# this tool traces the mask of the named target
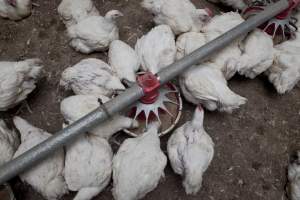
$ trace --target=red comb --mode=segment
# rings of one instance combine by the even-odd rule
[[[203,111],[203,109],[200,103],[197,107],[200,111]]]
[[[207,7],[205,8],[204,8],[207,13],[210,17],[213,17],[213,13],[211,9]]]

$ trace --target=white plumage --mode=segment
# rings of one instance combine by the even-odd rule
[[[62,76],[60,83],[63,86],[67,89],[72,89],[75,94],[89,94],[97,96],[98,95],[102,95],[109,96],[113,95],[116,90],[124,90],[125,88],[121,82],[115,71],[107,64],[101,60],[93,58],[87,58],[89,59],[84,59],[75,65],[64,70]]]
[[[300,33],[296,31],[296,38],[293,40],[289,40],[275,46],[275,57],[274,64],[265,72],[268,76],[269,80],[275,87],[278,93],[282,94],[288,92],[293,89],[300,79],[300,59],[299,55],[300,49]]]
[[[67,149],[65,165],[65,175],[66,181],[70,190],[78,192],[74,200],[88,200],[92,198],[102,191],[109,183],[111,176],[112,166],[112,156],[113,156],[111,148],[107,140],[115,133],[125,128],[130,128],[138,126],[137,122],[129,118],[124,117],[120,115],[116,115],[107,121],[97,126],[84,135],[80,136],[74,143],[67,144]],[[67,123],[70,124],[92,111],[99,108],[100,104],[98,101],[99,98],[104,103],[110,99],[104,96],[103,96],[75,95],[77,96],[72,96],[65,99],[61,102],[61,111]]]
[[[40,75],[42,67],[39,59],[26,59],[28,60],[17,62],[0,62],[0,111],[5,111],[13,107],[28,97],[26,96],[36,88],[35,84]]]
[[[219,36],[233,28],[243,22],[244,22],[244,20],[238,12],[228,12],[218,15],[215,16],[204,26],[202,31],[207,34],[207,37],[209,41]],[[238,38],[238,40],[242,40],[244,38]]]
[[[80,21],[90,16],[100,16],[99,12],[93,3],[92,0],[62,0],[58,8],[58,12],[62,20],[67,27],[77,24]]]
[[[171,30],[169,26],[165,25],[161,25],[156,27],[155,27],[149,32],[137,41],[135,49],[139,58],[141,62],[141,66],[144,71],[149,71],[155,74],[167,66],[171,64],[175,61],[176,51],[175,37]]]
[[[149,126],[149,130],[141,136],[136,138],[132,138],[125,140],[119,149],[113,160],[113,195],[116,200],[135,200],[143,198],[146,194],[156,188],[158,184],[160,179],[164,176],[164,169],[167,163],[167,159],[163,152],[161,151],[160,146],[160,140],[158,136],[158,124],[153,124]]]
[[[113,69],[114,69],[121,80],[124,79],[133,82],[137,81],[136,80],[136,73],[139,69],[140,65],[139,59],[134,49],[133,50],[130,46],[123,42],[119,40],[115,40],[110,44],[108,56],[108,62]]]
[[[20,141],[17,135],[14,131],[8,129],[8,128],[5,123],[1,118],[0,120],[0,166],[7,162],[11,160],[20,143]]]
[[[204,112],[202,108],[198,107],[196,109],[192,120],[187,122],[182,126],[175,130],[168,141],[168,145],[167,146],[169,159],[174,172],[182,176],[184,180],[183,181],[183,185],[187,194],[196,194],[200,189],[202,184],[203,174],[207,169],[211,162],[213,158],[214,152],[214,144],[212,140],[209,136],[204,129],[203,124]]]
[[[20,20],[30,15],[31,14],[32,4],[31,0],[0,0],[0,16],[4,18],[7,18],[11,20],[16,20],[14,21]]]
[[[64,152],[61,148],[49,157],[40,163],[34,166],[20,175],[21,180],[28,183],[30,185],[47,199],[50,200],[56,200],[58,199],[68,192],[66,184],[63,176],[64,164]],[[21,135],[21,144],[13,157],[15,158],[35,146],[47,139],[52,135],[48,133],[31,125],[20,117],[15,117],[14,122]]]
[[[83,134],[77,138],[75,142],[69,144],[66,148],[65,172],[65,177],[68,188],[72,191],[78,191],[74,199],[75,200],[87,200],[91,199],[102,191],[108,184],[110,180],[111,176],[111,168],[112,158],[113,154],[110,146],[106,140],[98,136],[92,135]]]
[[[207,22],[211,14],[209,10],[203,9],[198,9],[188,0],[144,0],[141,5],[153,14],[154,14],[154,20],[157,25],[165,24],[170,26],[174,33],[177,35],[182,33],[194,31],[195,32],[199,32],[204,24]]]
[[[299,200],[300,198],[300,152],[298,151],[297,151],[295,156],[289,165],[288,170],[289,190],[289,195],[291,200]]]
[[[244,38],[242,37],[236,40],[215,55],[211,57],[210,61],[216,64],[216,65],[223,73],[226,79],[228,80],[237,72],[238,68],[238,62],[240,58],[242,53],[239,47],[239,43]],[[228,12],[220,15],[215,16],[203,27],[203,31],[206,37],[206,41],[208,42],[223,34],[236,26],[244,21],[244,19],[238,13],[234,12]]]
[[[84,19],[74,25],[70,26],[67,30],[69,38],[71,39],[70,44],[76,51],[83,53],[88,54],[95,51],[102,51],[107,50],[111,42],[119,38],[119,30],[115,22],[115,19],[120,16],[123,16],[123,14],[116,10],[112,10],[107,13],[105,17],[99,16],[91,16]]]
[[[274,56],[274,50],[272,37],[263,31],[256,29],[250,33],[243,43],[242,50],[243,50],[243,54],[240,59],[238,69],[240,74],[252,79],[256,77],[258,75],[265,71],[273,64]]]
[[[232,112],[233,109],[237,109],[242,105],[246,103],[246,99],[238,95],[229,89],[227,85],[227,82],[222,74],[222,72],[215,67],[213,63],[203,63],[203,64],[195,66],[190,69],[183,74],[180,78],[180,86],[183,94],[186,99],[190,102],[197,105],[202,103],[204,107],[211,111],[218,109],[219,111]]]
[[[183,34],[178,37],[176,43],[177,51],[176,58],[177,60],[182,58],[187,55],[191,53],[202,46],[206,43],[206,39],[203,33],[192,32],[188,32]]]
[[[99,98],[104,103],[110,100],[108,97],[101,95],[97,96],[87,95],[74,95],[76,96],[71,96],[64,99],[61,103],[61,111],[66,121],[70,124],[96,109],[100,107]],[[103,138],[108,139],[115,133],[123,129],[130,128],[134,128],[138,126],[138,122],[130,118],[120,115],[115,115],[110,119],[100,125],[97,126],[90,130],[89,133],[99,136]]]

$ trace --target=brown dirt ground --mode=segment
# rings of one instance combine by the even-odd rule
[[[215,156],[211,165],[205,175],[201,192],[195,196],[186,196],[182,187],[180,177],[175,175],[169,166],[165,169],[166,173],[165,178],[154,191],[147,195],[145,199],[162,199],[167,200],[186,199],[231,200],[237,199],[246,200],[272,200],[285,199],[284,187],[286,182],[286,168],[290,152],[300,147],[299,123],[300,111],[300,94],[298,88],[283,96],[278,95],[265,77],[260,77],[254,80],[250,80],[236,76],[230,83],[230,87],[238,93],[248,98],[248,104],[232,114],[212,113],[206,112],[205,127],[215,142]],[[68,46],[65,34],[65,28],[59,18],[56,10],[60,0],[36,0],[40,7],[35,7],[32,16],[20,22],[16,22],[0,19],[0,60],[17,60],[34,57],[38,57],[42,59],[45,65],[45,75],[38,85],[38,89],[28,98],[27,102],[33,113],[26,107],[26,103],[6,113],[0,113],[1,118],[9,119],[13,116],[18,114],[37,126],[53,133],[61,129],[62,119],[59,109],[59,103],[66,94],[57,86],[62,70],[86,57],[97,57],[105,60],[105,53],[97,53],[87,56],[77,53]],[[120,9],[125,15],[119,22],[121,39],[133,45],[138,37],[147,32],[153,25],[152,16],[139,7],[140,0],[95,0],[97,6],[102,14],[111,9]],[[12,183],[14,191],[18,200],[42,200],[43,198],[16,178]],[[194,107],[185,103],[181,124],[190,118]],[[112,199],[111,186],[94,199]],[[162,148],[165,149],[168,136],[164,136],[162,140]],[[194,0],[194,2],[199,8],[207,3]],[[65,195],[64,200],[71,199],[74,194]]]

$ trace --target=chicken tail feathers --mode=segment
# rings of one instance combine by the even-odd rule
[[[221,106],[220,110],[223,111],[230,113],[235,109],[239,108],[239,107],[247,102],[247,99],[231,91],[227,93],[227,94],[222,96],[222,100],[219,102],[221,102]]]
[[[89,200],[96,196],[97,194],[101,192],[102,188],[92,187],[88,188],[83,188],[79,190],[77,194],[73,200]]]
[[[58,177],[54,179],[50,182],[48,183],[46,188],[45,193],[48,196],[45,198],[50,199],[58,199],[62,197],[62,195],[66,194],[68,193],[68,189],[63,177],[61,176]]]
[[[33,58],[35,59],[26,59],[28,60],[18,62],[16,66],[16,70],[21,73],[23,73],[29,78],[36,79],[41,76],[42,68],[43,68],[42,61],[39,59]]]

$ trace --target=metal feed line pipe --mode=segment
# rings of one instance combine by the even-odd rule
[[[37,145],[31,149],[14,159],[0,167],[0,184],[2,184],[33,166],[34,166],[46,158],[58,149],[63,147],[66,144],[73,141],[76,137],[108,119],[112,115],[121,111],[127,108],[145,95],[145,90],[137,84],[134,85],[115,98],[105,104],[69,126],[58,132],[45,141]],[[257,15],[252,17],[214,40],[206,44],[189,55],[186,56],[180,60],[172,64],[157,74],[158,79],[161,85],[165,84],[189,68],[189,67],[202,61],[210,55],[215,53],[228,45],[237,38],[249,32],[278,14],[288,8],[289,4],[288,0],[281,0],[270,6]],[[102,112],[102,108],[105,108],[105,112]]]

